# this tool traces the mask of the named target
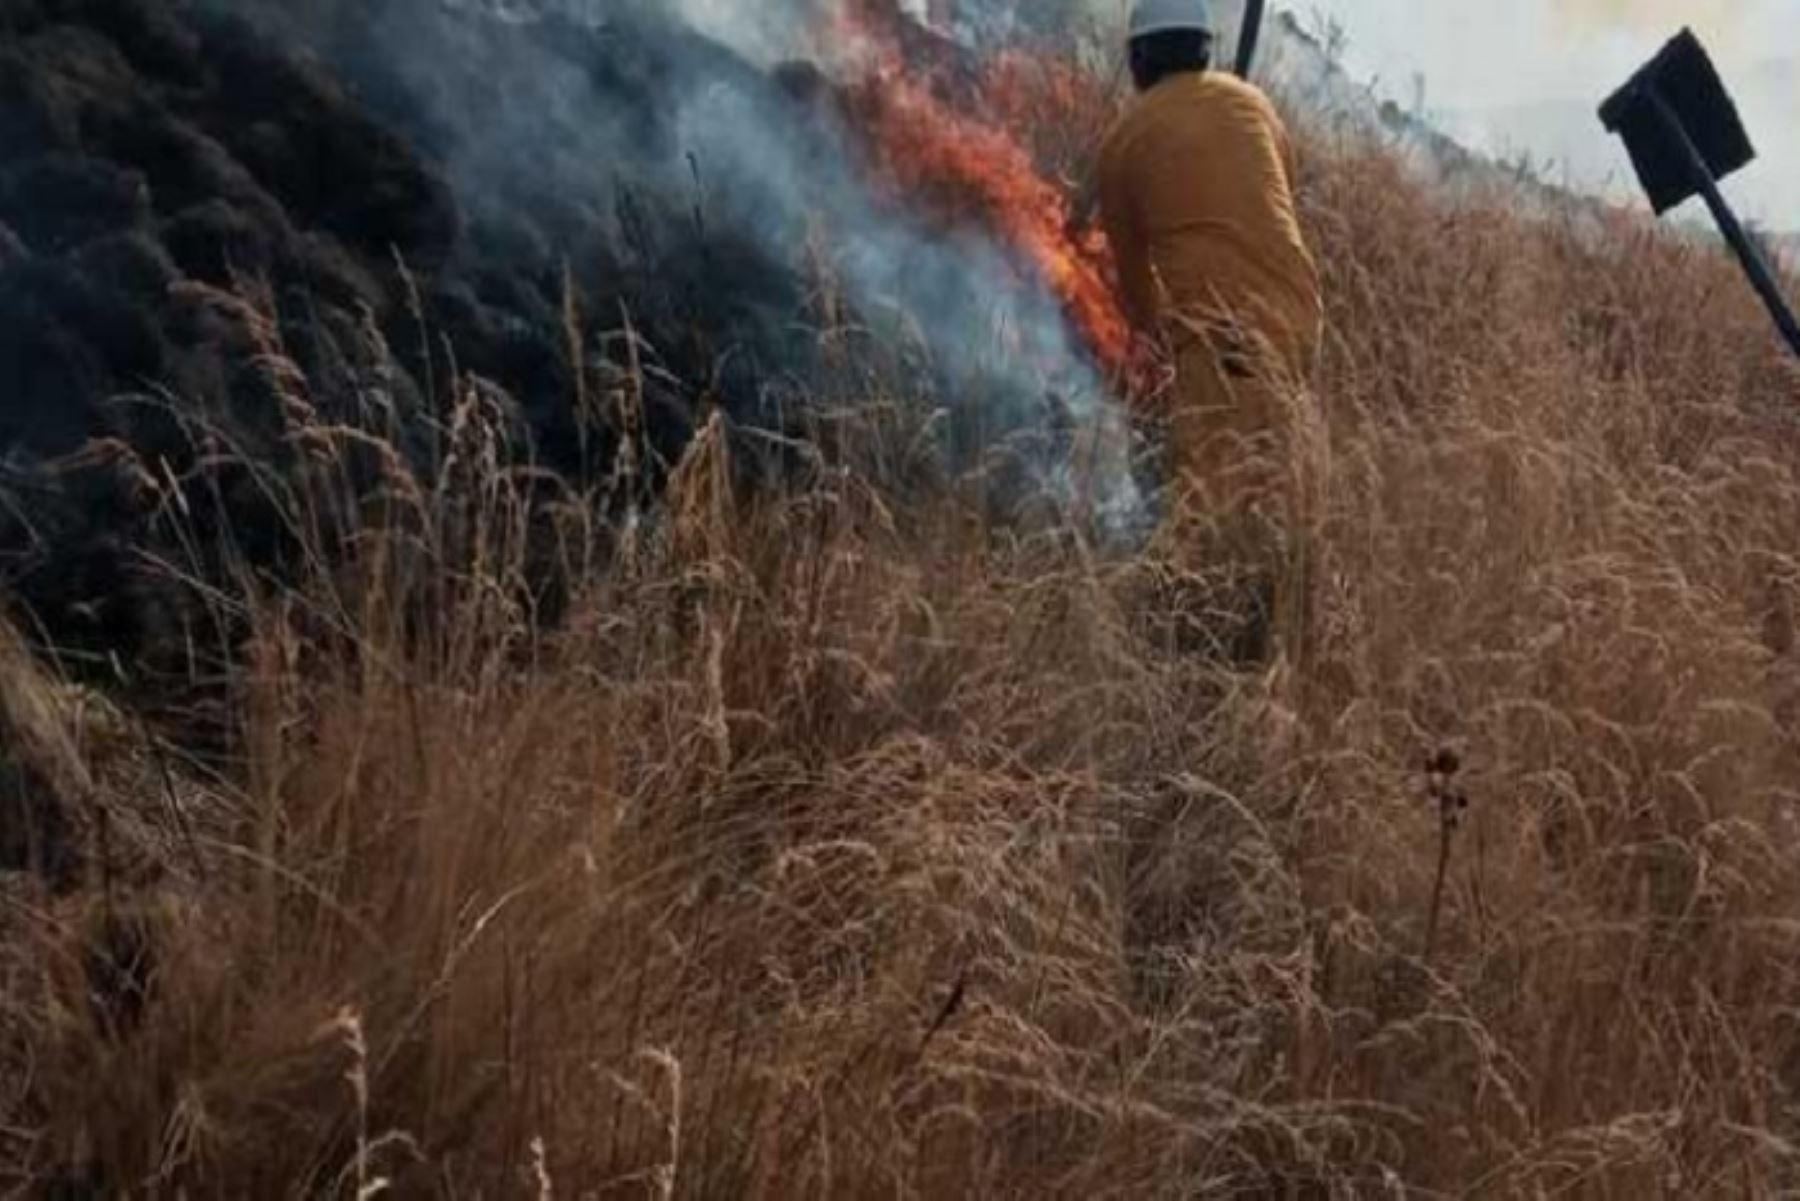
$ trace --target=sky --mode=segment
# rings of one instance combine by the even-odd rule
[[[1623,194],[1636,185],[1623,147],[1597,122],[1597,105],[1686,24],[1693,27],[1712,54],[1737,102],[1760,158],[1725,188],[1748,216],[1777,229],[1800,231],[1800,0],[1289,0],[1304,24],[1334,19],[1345,33],[1347,67],[1359,80],[1375,80],[1379,93],[1410,105],[1416,100],[1415,74],[1423,74],[1426,114],[1459,139],[1485,151],[1551,164],[1551,175],[1586,189],[1612,189]]]

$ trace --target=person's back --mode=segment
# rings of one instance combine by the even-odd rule
[[[1256,88],[1228,74],[1211,71],[1178,73],[1160,81],[1139,97],[1105,143],[1100,164],[1101,199],[1122,274],[1127,302],[1142,325],[1169,316],[1143,266],[1154,268],[1172,311],[1201,321],[1229,316],[1269,339],[1290,368],[1301,371],[1316,346],[1322,315],[1318,271],[1303,239],[1293,200],[1294,156],[1287,132],[1269,100]]]
[[[1259,663],[1277,643],[1293,650],[1304,641],[1306,588],[1304,544],[1324,433],[1307,383],[1322,333],[1321,277],[1305,244],[1294,201],[1294,153],[1281,120],[1269,100],[1250,84],[1211,70],[1215,24],[1208,0],[1135,0],[1128,49],[1139,96],[1104,145],[1097,177],[1103,220],[1118,266],[1123,300],[1136,326],[1166,340],[1174,356],[1177,386],[1168,398],[1165,435],[1170,477],[1160,541],[1184,568],[1176,578],[1210,581],[1194,607],[1237,631],[1223,633],[1237,662]]]

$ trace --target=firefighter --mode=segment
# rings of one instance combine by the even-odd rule
[[[1269,99],[1253,85],[1211,68],[1215,29],[1208,0],[1138,0],[1130,17],[1129,62],[1138,94],[1101,149],[1097,187],[1102,220],[1116,257],[1124,306],[1137,328],[1166,342],[1176,365],[1176,387],[1168,415],[1169,515],[1164,532],[1180,557],[1196,557],[1210,569],[1234,566],[1245,576],[1232,585],[1245,611],[1236,655],[1260,660],[1267,655],[1276,612],[1299,594],[1293,551],[1309,480],[1303,466],[1318,434],[1305,384],[1320,342],[1323,314],[1318,270],[1301,234],[1294,198],[1295,158],[1289,135]]]

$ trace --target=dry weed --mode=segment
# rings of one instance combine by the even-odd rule
[[[1306,667],[1248,676],[1164,640],[1159,563],[1095,553],[1074,529],[995,529],[955,482],[917,470],[923,435],[873,382],[863,424],[828,422],[781,490],[746,491],[737,464],[756,442],[717,417],[671,474],[664,505],[608,532],[642,464],[622,459],[610,496],[582,497],[517,467],[506,405],[472,380],[440,380],[430,454],[401,453],[376,372],[354,408],[313,393],[272,340],[266,297],[194,298],[236,322],[282,398],[284,458],[256,468],[296,551],[279,583],[226,545],[170,567],[211,611],[228,678],[233,756],[216,781],[157,766],[167,731],[85,737],[93,723],[24,656],[2,649],[8,758],[80,812],[86,873],[61,896],[24,884],[0,898],[0,1173],[15,1192],[70,1196],[539,1195],[623,1197],[1774,1196],[1799,1188],[1800,1026],[1793,593],[1800,576],[1800,387],[1724,260],[1614,217],[1530,223],[1489,202],[1432,197],[1368,147],[1315,147],[1306,214],[1329,272],[1332,336],[1319,383],[1333,460],[1309,554],[1318,586]],[[584,416],[635,404],[636,335],[575,400]]]

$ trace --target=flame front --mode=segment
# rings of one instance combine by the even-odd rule
[[[871,21],[867,2],[840,11],[837,33],[855,47],[861,66],[855,90],[857,114],[877,166],[909,203],[924,203],[950,219],[976,221],[987,228],[1051,289],[1102,370],[1115,375],[1125,371],[1131,351],[1131,330],[1111,283],[1111,259],[1105,240],[1096,230],[1077,235],[1070,230],[1071,204],[1064,190],[1045,177],[1023,139],[1008,126],[1007,116],[1043,119],[1025,109],[1034,92],[1017,56],[1001,56],[971,78],[955,78],[947,65],[909,63],[891,23]],[[1074,96],[1072,79],[1066,72],[1048,74],[1060,97]],[[944,97],[956,93],[956,106]]]

